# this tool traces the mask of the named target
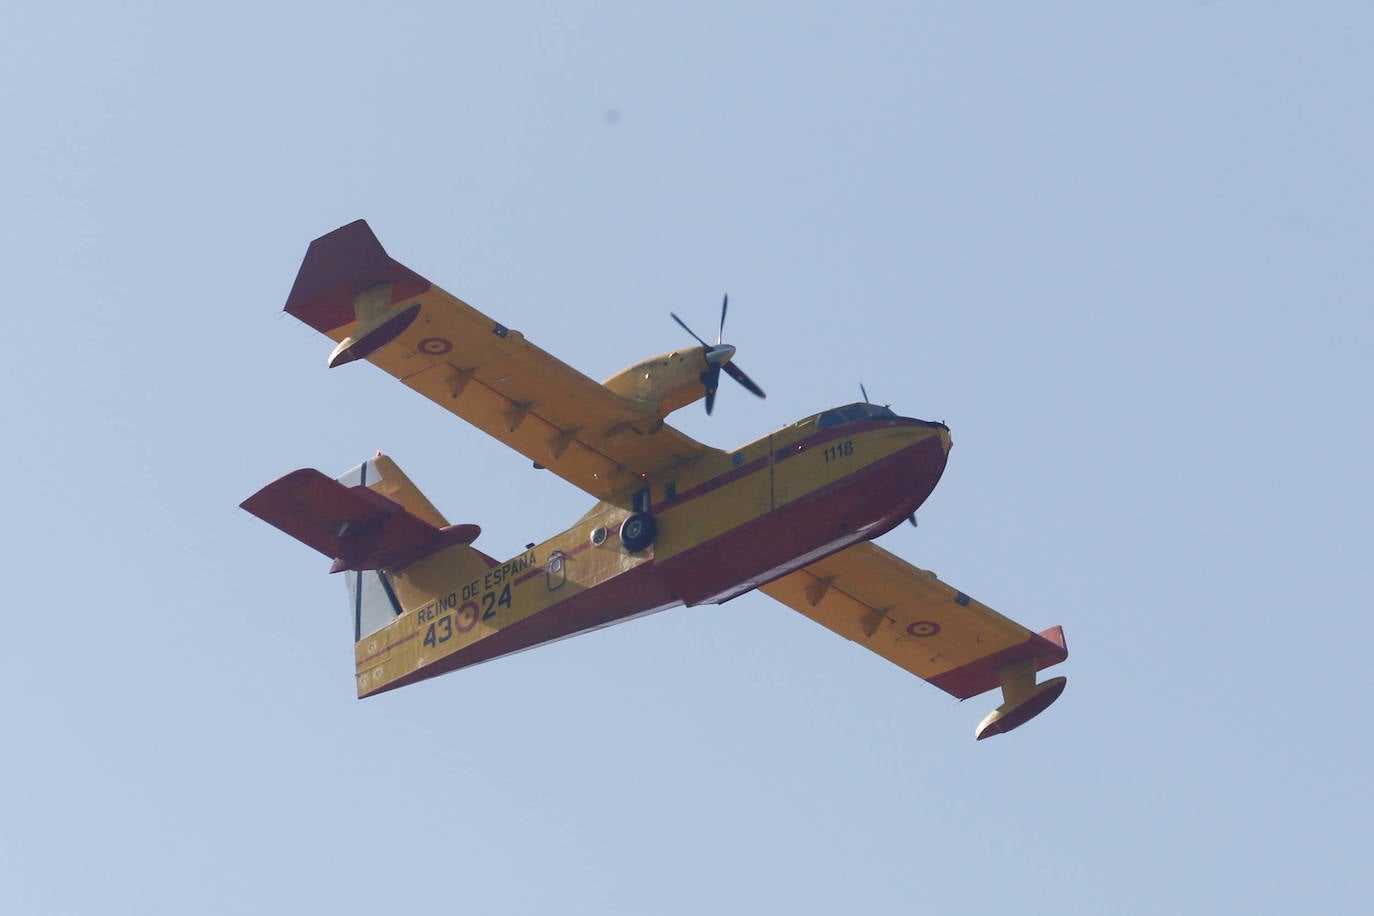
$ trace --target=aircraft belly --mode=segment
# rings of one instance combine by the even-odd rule
[[[923,503],[935,486],[944,468],[945,452],[934,437],[920,440],[839,479],[832,481],[678,554],[660,559],[656,565],[686,605],[725,601],[862,540],[873,539],[903,521]]]
[[[560,582],[548,579],[547,570],[537,587],[552,593],[547,605],[496,628],[473,634],[475,638],[442,656],[427,659],[423,655],[399,661],[410,671],[382,679],[369,690],[363,682],[372,670],[365,662],[359,665],[360,695],[372,695],[599,628],[670,608],[681,603],[650,560],[646,559],[607,579],[590,585],[581,585],[570,579]]]

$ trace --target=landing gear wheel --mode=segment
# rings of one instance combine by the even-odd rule
[[[633,513],[623,521],[619,533],[622,544],[627,552],[631,554],[639,553],[645,549],[652,543],[656,533],[656,527],[653,517],[647,513]]]

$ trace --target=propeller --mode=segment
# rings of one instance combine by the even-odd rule
[[[766,397],[764,391],[737,366],[730,361],[737,350],[734,346],[723,344],[723,329],[728,308],[728,293],[723,300],[717,344],[713,345],[709,344],[698,335],[679,317],[674,313],[670,313],[674,320],[706,349],[704,355],[706,369],[701,373],[700,378],[705,388],[705,408],[708,415],[712,413],[720,374],[722,370],[750,392],[761,398]]]

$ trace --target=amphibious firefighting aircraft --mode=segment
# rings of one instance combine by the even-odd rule
[[[897,416],[888,408],[862,402],[823,411],[729,452],[703,445],[664,422],[668,413],[703,398],[710,413],[722,371],[761,398],[763,392],[733,361],[733,346],[707,343],[676,318],[699,344],[645,360],[598,384],[390,257],[361,219],[311,243],[284,309],[336,342],[329,367],[363,359],[600,501],[570,528],[502,563],[474,547],[477,525],[450,525],[390,459],[380,454],[336,480],[311,468],[289,473],[244,501],[241,507],[334,560],[331,572],[346,572],[352,605],[358,695],[372,695],[531,647],[684,604],[721,603],[756,589],[963,700],[1000,686],[1004,702],[976,727],[978,740],[1014,729],[1047,708],[1063,692],[1065,677],[1037,682],[1037,672],[1068,657],[1061,627],[1032,632],[870,541],[913,515],[941,477],[952,440],[945,424]]]

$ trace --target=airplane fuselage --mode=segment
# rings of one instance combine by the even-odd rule
[[[901,417],[871,405],[850,405],[810,417],[732,452],[711,450],[597,506],[570,528],[503,563],[473,561],[474,549],[459,545],[392,574],[398,595],[422,595],[393,622],[356,643],[358,695],[380,692],[586,631],[676,606],[724,602],[857,542],[877,537],[908,517],[930,495],[944,468],[951,437],[943,424]],[[631,552],[620,538],[625,519],[646,514],[652,518],[657,533],[649,547]]]

